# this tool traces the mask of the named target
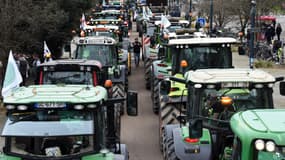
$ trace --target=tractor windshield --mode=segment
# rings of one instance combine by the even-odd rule
[[[250,90],[246,88],[242,89],[243,88],[236,88],[232,89],[222,89],[218,90],[214,89],[198,89],[199,94],[191,96],[190,97],[194,97],[193,101],[197,102],[197,106],[201,107],[194,109],[199,113],[197,114],[203,117],[228,121],[232,115],[236,112],[241,111],[253,109],[258,109],[273,108],[272,93],[272,89],[266,88],[258,88],[260,89],[255,88]],[[222,97],[230,97],[232,102],[232,103],[226,105],[222,103]]]
[[[91,112],[83,111],[62,111],[51,110],[47,111],[24,112],[20,113],[10,113],[2,131],[2,136],[6,137],[6,152],[22,155],[20,156],[23,157],[27,156],[26,159],[30,159],[29,156],[35,157],[40,156],[42,157],[38,159],[44,159],[52,156],[59,157],[76,154],[80,154],[92,151],[93,147],[94,125],[93,116]]]
[[[171,53],[173,53],[173,67],[176,73],[178,72],[182,72],[182,68],[180,67],[180,63],[182,60],[186,60],[188,64],[188,67],[184,70],[190,70],[210,68],[231,68],[232,66],[232,55],[231,48],[229,47],[223,47],[220,45],[213,45],[211,46],[195,46],[187,48],[182,48],[175,46],[171,47]]]
[[[70,71],[69,71],[54,71],[50,72],[44,72],[43,80],[43,84],[93,84],[93,82],[92,77],[93,77],[91,72]]]
[[[116,51],[115,46],[109,45],[105,45],[101,44],[103,45],[78,45],[76,52],[76,59],[82,59],[97,60],[101,62],[103,66],[114,64],[116,61]]]

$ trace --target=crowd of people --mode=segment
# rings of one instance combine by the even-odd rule
[[[276,37],[278,41],[282,40],[280,38],[280,36],[282,32],[282,28],[280,23],[277,24],[277,27],[276,25],[276,21],[272,21],[272,24],[268,25],[267,24],[263,24],[263,27],[265,31],[265,37],[268,44],[272,44],[272,40],[276,39],[274,38]]]
[[[43,58],[45,59],[41,59],[39,55],[35,53],[31,55],[31,54],[13,53],[14,58],[22,77],[23,81],[23,82],[19,85],[24,86],[27,84],[27,79],[30,78],[34,78],[36,75],[36,70],[37,66],[41,64],[43,62],[47,62],[52,60],[51,55],[47,55]]]

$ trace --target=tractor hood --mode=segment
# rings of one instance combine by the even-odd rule
[[[231,122],[231,127],[234,133],[243,139],[245,138],[251,141],[258,138],[259,139],[268,139],[272,140],[278,145],[285,145],[285,116],[284,118],[285,113],[285,109],[261,109],[259,110],[250,110],[242,112],[240,112],[234,115],[231,119],[230,124]]]
[[[252,111],[244,112],[242,115],[243,120],[245,121],[248,126],[249,127],[259,132],[278,133],[284,133],[285,129],[285,117],[284,119],[285,111],[268,110],[262,110],[258,111]]]
[[[106,89],[100,86],[92,87],[94,86],[86,85],[61,85],[63,86],[55,85],[33,85],[31,86],[25,87],[21,87],[14,91],[11,95],[4,98],[4,103],[15,104],[21,103],[23,104],[27,103],[42,102],[62,102],[77,103],[81,103],[98,102],[102,100],[107,100],[107,93]]]

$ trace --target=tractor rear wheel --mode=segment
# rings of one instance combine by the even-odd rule
[[[116,83],[118,84],[114,84],[113,87],[113,96],[111,97],[116,98],[125,98],[125,89],[126,89],[124,84],[120,83]],[[120,112],[122,116],[124,113],[124,103],[123,102],[121,103],[120,104],[121,109]]]
[[[121,131],[121,106],[119,105],[115,105],[115,111],[114,115],[115,119],[114,121],[115,125],[114,123],[116,134],[116,140],[119,141],[120,141]]]
[[[150,83],[151,79],[151,63],[150,59],[146,58],[145,69],[145,74],[146,88],[147,89],[149,90],[150,89],[150,85],[151,81]]]
[[[153,94],[153,112],[156,114],[158,114],[159,110],[159,84],[160,80],[155,78],[154,79]]]
[[[176,154],[175,152],[175,148],[173,138],[169,138],[168,137],[167,142],[164,153],[165,157],[166,155],[165,160],[179,160],[179,159]]]
[[[171,104],[160,103],[159,114],[159,130],[160,146],[163,146],[163,137],[164,131],[163,133],[164,127],[165,126],[171,124],[177,124],[180,122],[177,119],[177,115],[178,117],[180,113],[179,108],[178,109],[175,105]]]

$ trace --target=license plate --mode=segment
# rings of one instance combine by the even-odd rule
[[[38,103],[36,104],[36,108],[65,108],[66,106],[66,104],[64,103],[51,102],[47,102],[45,103]]]
[[[49,147],[51,148],[46,148],[45,151],[46,155],[49,156],[57,157],[62,155],[61,152],[60,148],[58,147]]]

